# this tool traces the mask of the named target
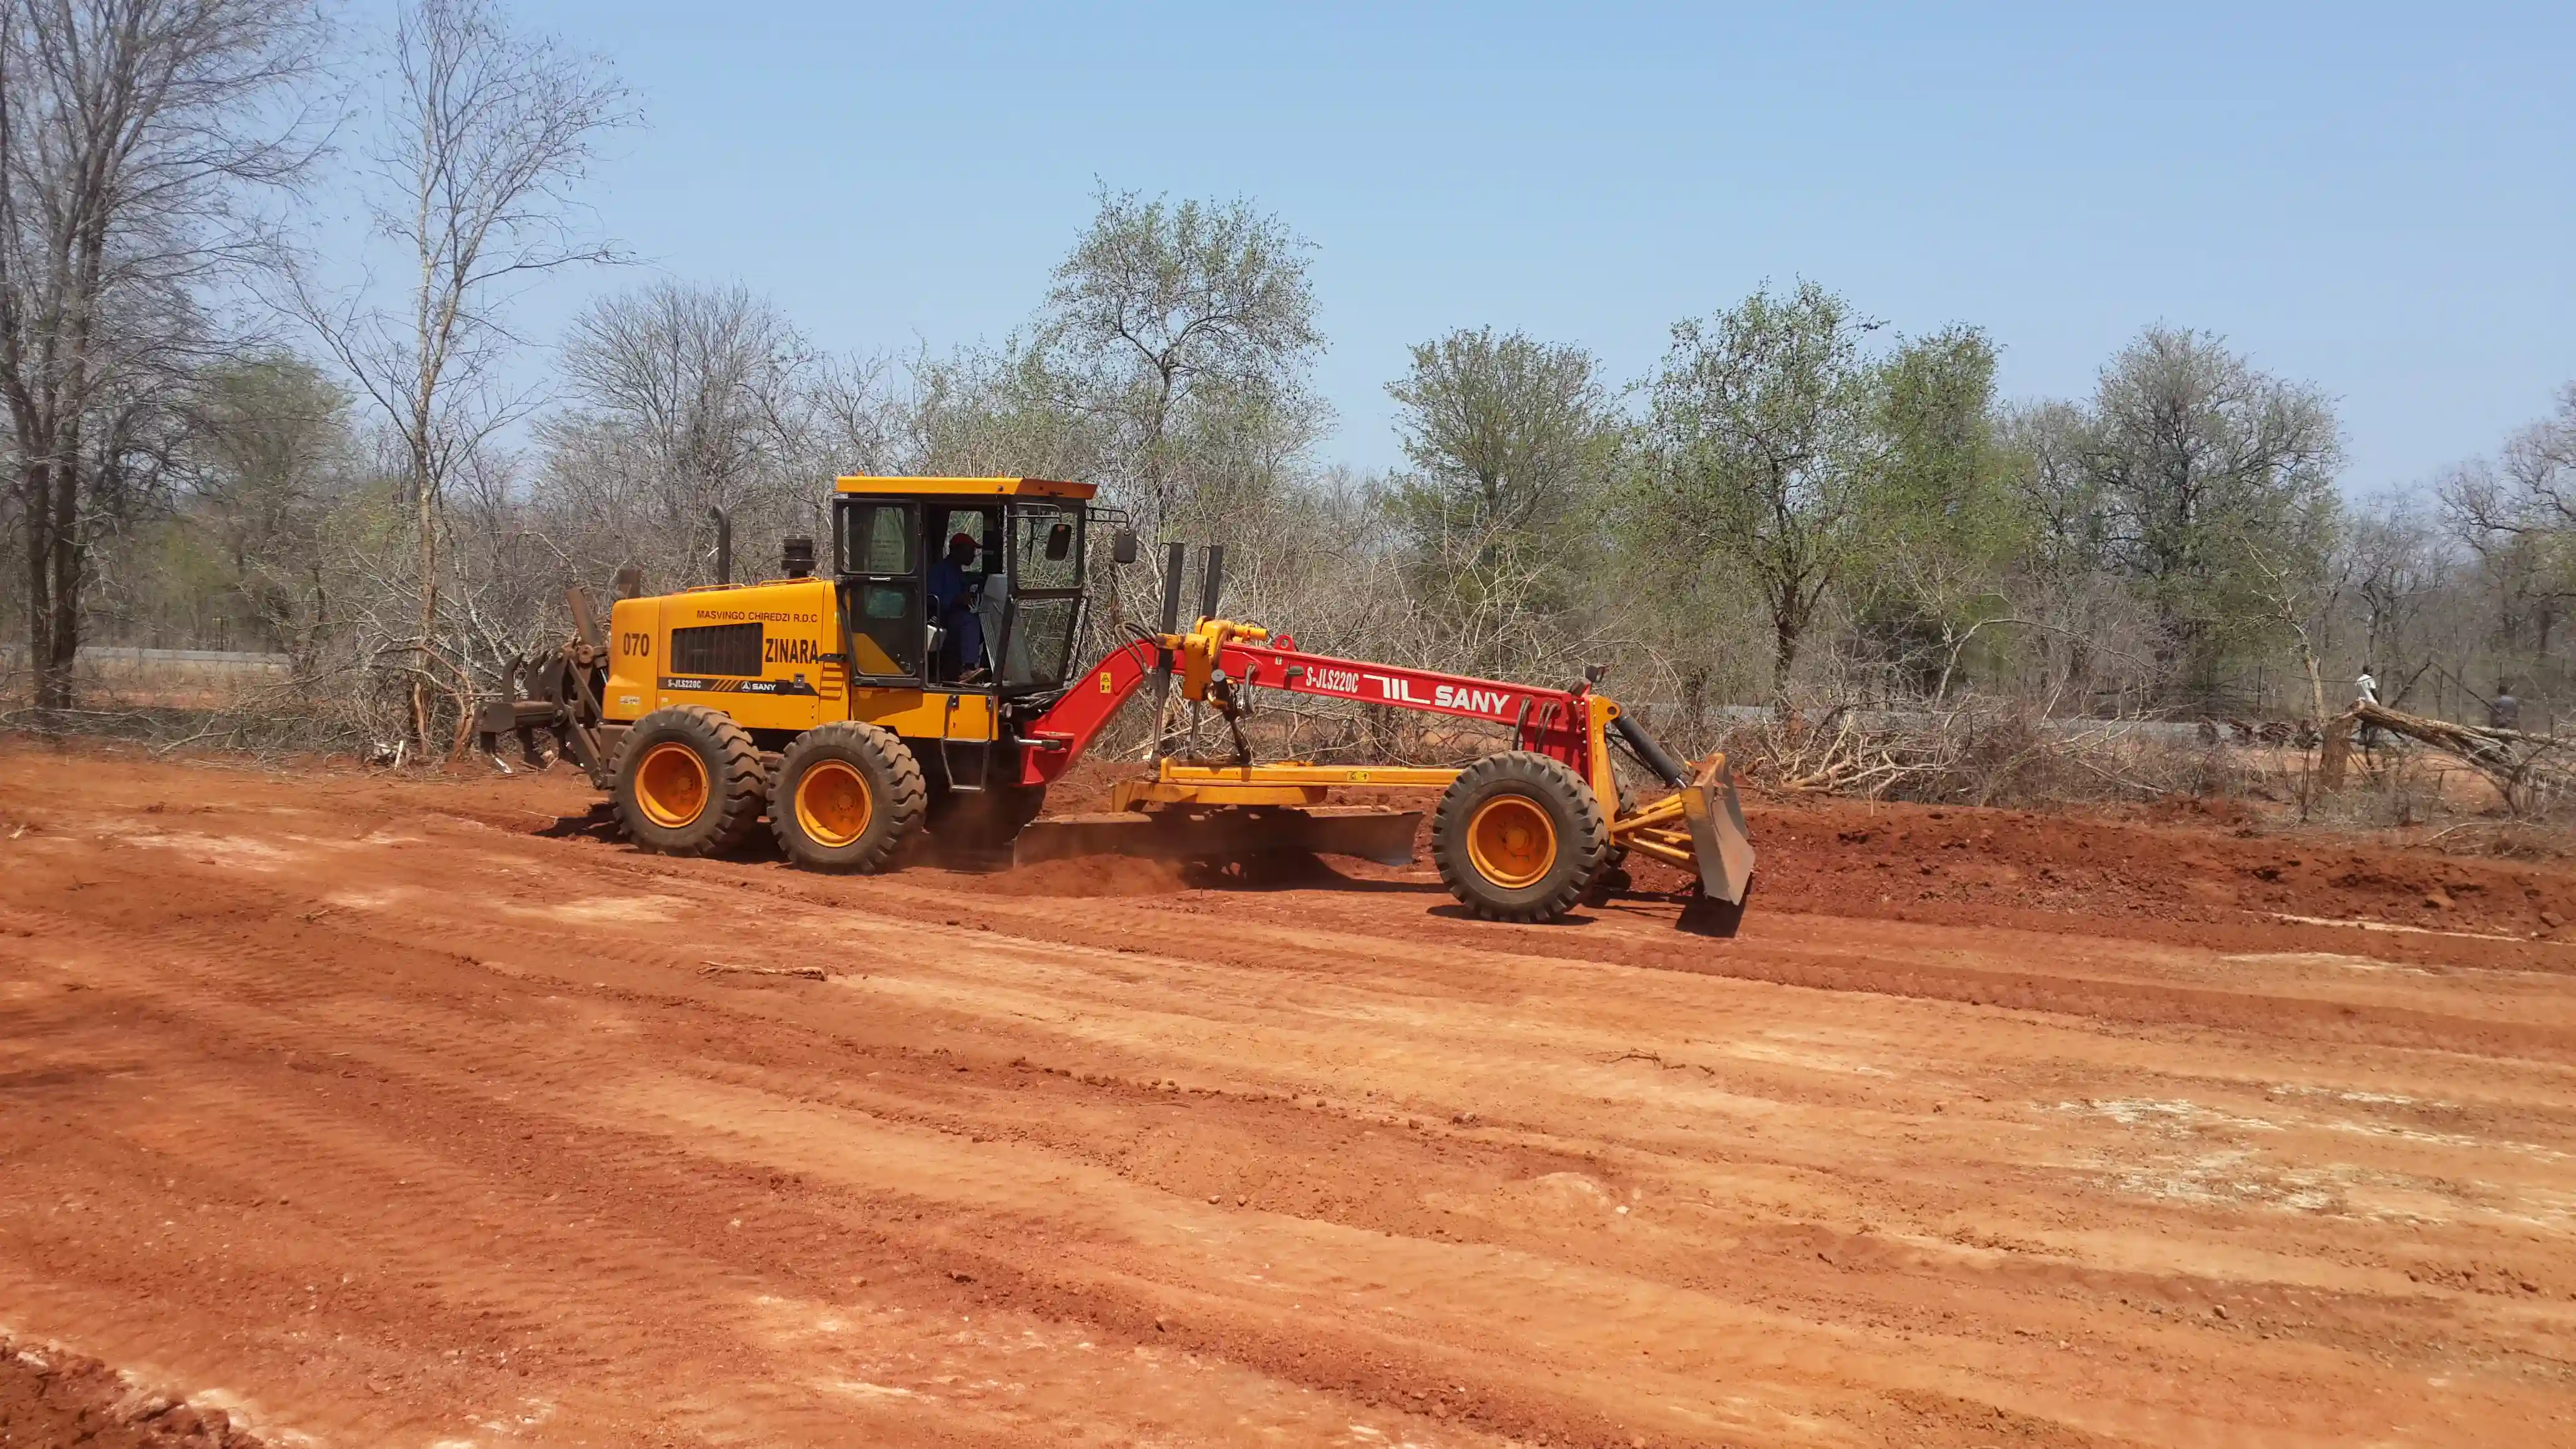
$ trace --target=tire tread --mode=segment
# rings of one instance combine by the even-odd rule
[[[856,721],[833,721],[803,732],[779,755],[769,783],[771,829],[783,853],[800,866],[871,874],[890,869],[902,848],[919,827],[927,807],[928,790],[920,763],[899,737],[881,727]],[[864,847],[851,857],[827,862],[813,859],[802,850],[803,836],[794,819],[790,781],[811,754],[836,745],[874,758],[891,787],[883,792],[893,827],[857,844]]]
[[[729,716],[708,706],[667,706],[643,716],[622,738],[614,771],[620,825],[642,848],[674,856],[699,857],[721,854],[741,845],[755,831],[767,802],[769,781],[758,749],[746,731]],[[714,748],[710,766],[711,809],[718,812],[714,827],[692,840],[674,843],[648,841],[629,817],[626,803],[627,769],[639,750],[669,739],[675,727],[698,730]]]
[[[1556,759],[1530,751],[1505,751],[1487,755],[1466,768],[1444,793],[1434,819],[1432,856],[1445,886],[1469,913],[1482,919],[1530,924],[1558,921],[1580,904],[1603,869],[1610,847],[1608,826],[1595,793],[1572,769]],[[1567,854],[1531,896],[1517,901],[1497,901],[1468,858],[1464,838],[1475,807],[1491,797],[1490,786],[1499,781],[1518,782],[1527,794],[1558,802],[1572,825],[1573,840],[1561,843]]]

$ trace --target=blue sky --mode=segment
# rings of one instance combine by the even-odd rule
[[[1398,461],[1384,390],[1412,343],[1455,326],[1489,324],[1592,347],[1621,380],[1649,372],[1675,319],[1724,307],[1763,281],[1813,277],[1906,332],[1972,321],[2000,342],[2009,397],[2080,395],[2109,353],[2156,320],[2219,331],[2268,369],[2317,383],[2338,399],[2351,447],[2350,492],[2416,484],[2542,413],[2576,368],[2576,7],[2063,5],[1904,11],[1779,5],[1674,7],[989,6],[523,0],[523,17],[611,57],[644,99],[651,125],[621,138],[591,193],[607,231],[675,276],[748,282],[834,350],[900,351],[998,336],[1027,317],[1092,205],[1094,186],[1256,201],[1314,242],[1314,277],[1330,346],[1317,378],[1340,418],[1326,456],[1370,468]],[[525,301],[522,322],[543,337],[588,296],[637,279],[597,274],[557,280]]]

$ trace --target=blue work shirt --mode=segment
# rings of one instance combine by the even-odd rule
[[[965,571],[962,566],[944,557],[930,567],[927,579],[927,588],[935,622],[944,622],[946,616],[959,605],[968,588]]]
[[[945,649],[953,675],[984,666],[982,621],[974,609],[975,592],[963,567],[944,557],[929,569],[927,585],[933,620],[948,632]]]

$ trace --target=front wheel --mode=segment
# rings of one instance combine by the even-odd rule
[[[926,791],[919,765],[898,737],[881,728],[857,722],[835,722],[805,732],[780,757],[771,798],[770,823],[783,852],[796,864],[813,869],[874,873],[890,868],[902,845],[922,820]]]
[[[1572,910],[1598,875],[1610,846],[1608,827],[1592,789],[1569,766],[1533,752],[1513,751],[1486,756],[1463,771],[1442,796],[1432,827],[1432,855],[1446,886],[1471,913],[1487,919],[1526,923],[1555,921]]]

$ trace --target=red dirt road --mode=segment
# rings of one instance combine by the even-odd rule
[[[2576,947],[2533,938],[2576,910],[2566,872],[2428,861],[2182,827],[2081,825],[1978,812],[1757,811],[1764,883],[1738,940],[1677,936],[1666,901],[1619,902],[1552,929],[1461,921],[1426,870],[1201,890],[1153,869],[823,878],[765,859],[671,862],[602,839],[569,775],[468,782],[279,775],[0,744],[0,1335],[98,1359],[281,1445],[2239,1445],[2576,1443]],[[2362,914],[2405,931],[2287,921]]]

